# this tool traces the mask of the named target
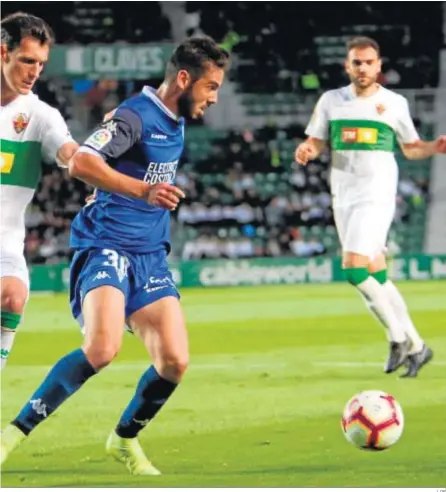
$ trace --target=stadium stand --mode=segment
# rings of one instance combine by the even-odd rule
[[[188,34],[207,33],[220,40],[233,51],[234,61],[230,79],[240,96],[245,114],[260,123],[237,129],[214,127],[202,122],[187,129],[187,145],[177,183],[186,190],[187,198],[173,218],[174,257],[185,259],[210,257],[295,256],[333,255],[339,252],[327,185],[328,155],[305,169],[293,164],[293,153],[297,143],[304,137],[303,121],[307,120],[320,92],[346,83],[342,65],[345,39],[359,33],[373,35],[380,42],[384,57],[383,84],[394,90],[415,89],[410,105],[421,133],[425,138],[433,134],[433,98],[430,89],[438,86],[438,65],[434,60],[442,43],[441,2],[425,2],[426,15],[422,16],[409,2],[404,10],[392,3],[356,2],[341,13],[336,3],[312,4],[261,2],[184,2],[190,21]],[[20,9],[44,16],[54,27],[59,43],[129,42],[138,43],[172,40],[171,23],[158,2],[145,2],[144,7],[128,10],[123,2],[51,2],[51,9],[43,2],[4,3],[3,14]],[[90,191],[80,182],[68,179],[65,171],[44,166],[44,178],[27,216],[28,235],[26,249],[28,260],[34,263],[54,263],[69,258],[68,238],[70,222]],[[112,80],[78,81],[43,77],[36,89],[42,99],[60,108],[77,139],[81,140],[101,118],[127,95],[140,89],[143,83],[157,84],[157,80],[132,82]],[[429,204],[430,163],[408,163],[400,156],[401,168],[397,212],[390,243],[393,251],[418,252],[423,249],[427,208]],[[255,14],[256,24],[248,21]]]

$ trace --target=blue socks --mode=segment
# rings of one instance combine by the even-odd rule
[[[135,438],[141,429],[142,430],[157,413],[165,403],[177,386],[177,384],[163,379],[157,372],[153,364],[143,375],[139,382],[134,396],[122,416],[116,429],[116,433],[121,437],[126,438]]]
[[[12,423],[26,435],[27,435],[40,423],[50,415],[69,397],[73,394],[92,376],[98,372],[91,365],[81,349],[78,349],[73,352],[63,357],[56,363],[40,386]]]
[[[27,436],[33,429],[55,411],[58,407],[81,387],[89,378],[98,372],[89,363],[82,349],[78,349],[59,360],[51,370],[40,386],[12,423]],[[117,434],[124,438],[134,438],[158,412],[176,388],[178,384],[163,379],[157,372],[153,365],[143,375],[138,384],[135,394],[123,414],[116,429]]]

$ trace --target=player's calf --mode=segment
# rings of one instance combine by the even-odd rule
[[[2,309],[1,314],[1,370],[3,370],[6,365],[9,356],[14,342],[16,331],[20,323],[21,319],[21,315],[16,313],[10,312]]]
[[[153,419],[170,397],[178,385],[187,368],[189,357],[187,334],[184,319],[178,299],[170,295],[145,306],[131,316],[130,322],[136,333],[140,337],[155,363],[142,376],[138,384],[134,396],[124,412],[116,429],[116,433],[123,438],[133,438]]]
[[[390,352],[384,369],[387,374],[396,371],[406,360],[409,352],[410,344],[407,338],[402,321],[397,315],[384,287],[382,284],[382,275],[370,274],[366,266],[362,265],[368,257],[358,255],[350,255],[348,253],[344,259],[344,270],[346,278],[351,284],[357,288],[364,300],[368,308],[385,328],[390,344]]]
[[[30,434],[36,426],[46,419],[67,399],[73,394],[91,377],[98,372],[91,366],[84,353],[80,348],[63,357],[55,364],[40,386],[25,405],[12,423],[18,429],[26,436]]]
[[[21,321],[22,316],[26,303],[28,295],[28,291],[23,283],[17,279],[13,278],[2,278],[1,286],[2,290],[1,305],[1,371],[6,366],[7,360],[11,352],[17,329]]]

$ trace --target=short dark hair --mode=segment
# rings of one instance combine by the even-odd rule
[[[230,55],[228,51],[220,46],[209,36],[202,37],[194,37],[188,38],[184,41],[176,48],[166,66],[166,78],[174,78],[180,70],[185,70],[189,72],[193,80],[198,80],[206,70],[210,63],[220,68],[226,70],[229,64]]]
[[[365,48],[370,47],[374,49],[377,53],[378,57],[380,57],[380,48],[378,43],[373,39],[369,37],[363,36],[353,38],[347,42],[346,47],[346,53],[348,57],[348,55],[352,49],[359,48]]]
[[[54,33],[50,26],[45,21],[40,18],[30,14],[22,12],[17,12],[7,16],[1,20],[1,43],[6,44],[9,51],[16,49],[20,44],[21,40],[26,37],[32,37],[40,41],[41,45],[47,44],[51,45],[54,41]]]

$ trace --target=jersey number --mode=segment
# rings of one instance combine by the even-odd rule
[[[10,174],[14,163],[15,154],[11,153],[1,152],[0,155],[0,165],[1,173],[4,174]]]

